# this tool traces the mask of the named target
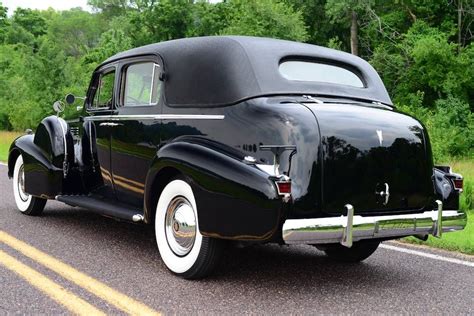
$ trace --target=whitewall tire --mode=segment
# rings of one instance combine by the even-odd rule
[[[37,215],[41,214],[45,206],[46,200],[41,198],[35,197],[25,192],[24,186],[25,178],[23,158],[20,154],[16,160],[14,168],[13,177],[13,189],[14,197],[17,207],[22,214],[31,215]]]
[[[222,249],[222,241],[204,236],[200,233],[197,212],[198,210],[192,189],[185,179],[177,178],[168,183],[161,193],[157,206],[155,220],[155,233],[158,247],[162,260],[170,271],[184,278],[191,279],[195,279],[205,277],[213,270],[216,265]]]

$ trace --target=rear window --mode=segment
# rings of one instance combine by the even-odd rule
[[[364,84],[359,76],[353,72],[345,68],[333,65],[321,63],[305,61],[284,61],[279,65],[279,70],[283,77],[289,80],[313,82],[319,82],[343,85],[351,86],[360,88],[364,88]]]

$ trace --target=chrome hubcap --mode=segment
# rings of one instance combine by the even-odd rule
[[[196,233],[196,221],[194,209],[191,204],[186,198],[180,196],[173,199],[168,206],[165,221],[165,230],[168,243],[172,251],[179,256],[185,256],[190,252],[194,244]]]
[[[24,170],[24,166],[22,165],[19,170],[18,179],[18,192],[21,200],[25,202],[28,200],[29,196],[26,192],[25,194],[24,186],[25,178]]]

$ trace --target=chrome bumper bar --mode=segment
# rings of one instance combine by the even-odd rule
[[[354,208],[349,203],[345,207],[347,212],[347,216],[311,219],[289,219],[285,221],[282,232],[283,240],[288,244],[312,244],[339,243],[347,247],[351,247],[353,242],[364,239],[373,239],[391,237],[400,237],[412,235],[433,235],[440,238],[443,232],[447,232],[461,230],[466,226],[467,220],[466,214],[460,210],[443,210],[442,202],[436,201],[438,206],[436,210],[415,214],[392,215],[378,216],[364,216],[354,215]]]

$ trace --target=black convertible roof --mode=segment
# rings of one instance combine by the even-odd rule
[[[274,95],[303,94],[352,98],[375,101],[391,105],[391,100],[380,78],[374,68],[361,58],[340,51],[303,43],[265,38],[236,36],[211,36],[180,39],[135,48],[118,54],[106,60],[103,64],[127,57],[155,54],[161,57],[165,74],[165,95],[167,103],[171,106],[221,106],[234,104],[253,97]],[[288,60],[313,60],[340,66],[350,69],[362,78],[365,88],[319,82],[295,81],[284,78],[279,71],[279,63]]]

